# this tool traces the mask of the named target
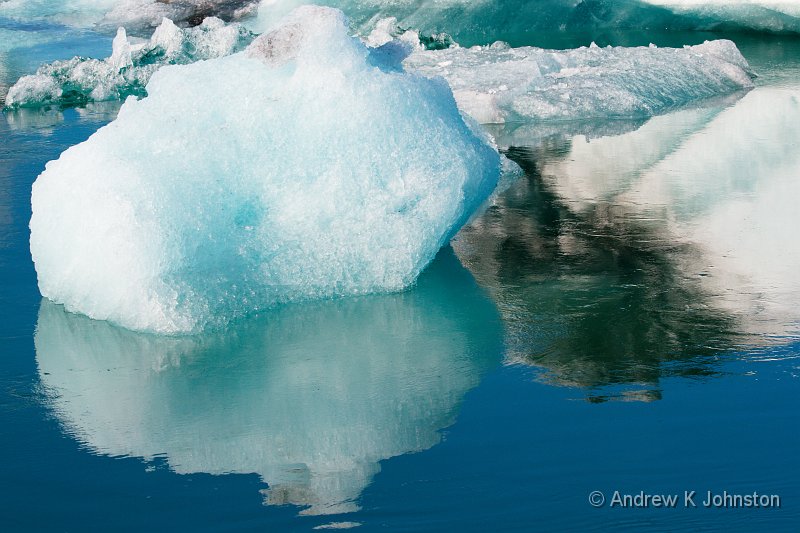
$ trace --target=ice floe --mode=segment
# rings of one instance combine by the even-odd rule
[[[450,85],[462,111],[483,123],[612,118],[646,118],[696,101],[750,88],[753,84],[748,64],[732,41],[719,40],[682,48],[640,47],[589,47],[560,51],[528,47],[512,48],[500,41],[489,46],[461,47],[444,39],[433,44],[430,36],[426,42],[416,31],[401,30],[393,18],[378,21],[374,30],[364,39],[371,53],[371,61],[382,63],[404,60],[405,68],[431,77],[442,76]],[[8,107],[32,107],[51,104],[68,105],[145,94],[145,85],[154,72],[163,65],[186,63],[235,53],[255,37],[236,22],[227,26],[220,19],[208,18],[199,27],[183,30],[165,18],[147,43],[132,45],[121,29],[116,39],[112,56],[105,60],[78,58],[45,65],[34,75],[23,77],[10,89],[6,102]],[[283,42],[292,47],[293,35],[287,34]]]
[[[431,76],[441,75],[448,81],[462,110],[483,124],[537,120],[567,120],[601,118],[632,118],[652,116],[698,100],[749,88],[753,85],[748,65],[732,41],[718,40],[683,48],[639,47],[584,47],[572,50],[556,51],[530,47],[512,48],[500,42],[486,47],[455,47],[439,50],[418,50],[405,60],[406,68]]]
[[[133,328],[168,333],[195,332],[286,301],[401,290],[409,285],[496,186],[500,171],[500,155],[463,120],[445,82],[404,72],[399,64],[377,63],[360,40],[350,37],[342,13],[328,8],[304,7],[292,13],[279,28],[256,39],[244,52],[224,58],[166,67],[151,77],[145,99],[128,98],[116,120],[48,164],[34,184],[32,198],[31,249],[42,294],[70,310]]]
[[[190,63],[201,60],[222,57],[241,50],[249,44],[255,36],[238,24],[226,24],[220,19],[211,17],[205,19],[201,25],[193,28],[181,29],[166,17],[147,42],[134,44],[129,40],[124,29],[120,28],[113,42],[113,51],[111,56],[104,60],[79,57],[42,65],[35,74],[22,77],[10,88],[6,97],[6,107],[34,107],[53,104],[64,105],[84,104],[90,101],[119,100],[131,95],[144,95],[147,82],[156,70],[165,65]]]

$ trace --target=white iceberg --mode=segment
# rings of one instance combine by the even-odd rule
[[[127,99],[116,120],[50,163],[32,186],[31,250],[42,294],[74,311],[136,329],[167,333],[194,332],[287,301],[400,290],[408,287],[494,188],[500,173],[500,155],[465,123],[445,82],[404,72],[398,64],[379,63],[359,40],[349,36],[342,12],[326,8],[299,8],[277,30],[259,37],[246,51],[225,58],[163,68],[152,77],[144,100]]]
[[[5,0],[0,3],[0,16],[27,21],[48,21],[75,27],[92,27],[102,30],[112,30],[121,24],[137,33],[158,26],[165,17],[184,25],[194,26],[200,24],[205,18],[213,16],[221,18],[227,21],[240,19],[254,14],[258,5],[258,0]]]
[[[718,40],[684,48],[636,47],[584,47],[572,50],[556,51],[531,47],[511,48],[501,42],[485,47],[455,47],[439,50],[417,50],[404,61],[405,68],[430,76],[442,76],[448,81],[461,109],[481,123],[492,123],[609,118],[643,118],[659,114],[695,101],[753,87],[748,64],[732,41]]]
[[[389,64],[401,61],[405,56],[404,67],[430,77],[441,76],[448,81],[462,111],[483,124],[549,120],[647,118],[696,101],[752,87],[750,68],[733,42],[724,39],[682,49],[650,47],[589,47],[560,51],[529,47],[511,48],[501,41],[490,46],[463,48],[444,38],[421,37],[416,31],[402,30],[394,18],[377,21],[373,31],[363,39],[371,51],[370,61]],[[255,36],[237,23],[227,24],[212,16],[196,28],[182,29],[166,18],[147,43],[132,44],[120,27],[112,56],[105,60],[75,58],[42,66],[36,74],[23,77],[9,90],[6,107],[36,107],[44,105],[82,105],[91,101],[121,99],[130,95],[143,96],[148,79],[163,65],[180,64],[229,55],[246,46]]]
[[[146,85],[152,75],[162,66],[172,64],[186,64],[202,60],[227,56],[244,48],[256,37],[237,23],[226,24],[218,18],[208,17],[197,27],[186,29],[178,28],[171,20],[165,18],[147,42],[134,45],[128,38],[124,29],[120,27],[113,43],[112,55],[104,60],[79,57],[42,65],[35,74],[22,77],[9,89],[6,99],[6,107],[35,107],[54,104],[63,105],[80,105],[92,101],[120,100],[130,95],[144,95]]]

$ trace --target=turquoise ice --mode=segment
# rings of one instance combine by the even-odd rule
[[[142,96],[146,94],[145,87],[152,75],[161,67],[172,64],[186,64],[208,59],[223,57],[244,49],[256,37],[237,23],[227,24],[215,17],[208,17],[197,27],[185,29],[179,28],[172,20],[165,18],[145,43],[132,43],[124,28],[120,27],[114,40],[112,54],[104,60],[76,57],[43,65],[33,74],[21,77],[10,89],[5,101],[6,108],[35,107],[53,105],[81,105],[94,101],[119,100],[131,95]]]
[[[281,27],[255,40],[246,51],[225,58],[163,68],[149,81],[147,99],[126,101],[116,120],[48,164],[32,188],[31,250],[43,295],[73,311],[135,329],[167,333],[196,332],[283,302],[400,290],[408,287],[494,188],[500,173],[500,155],[465,123],[445,82],[404,72],[397,64],[377,63],[360,41],[349,36],[342,12],[326,8],[300,8]]]
[[[313,3],[328,5],[342,9],[353,21],[359,31],[368,33],[383,17],[395,17],[402,27],[419,30],[429,35],[444,32],[466,45],[484,45],[500,39],[516,44],[529,44],[532,38],[543,32],[564,33],[599,30],[726,30],[797,34],[800,30],[800,7],[794,2],[775,0],[517,0],[505,1],[483,0],[310,0],[263,0],[258,7],[258,15],[252,25],[266,29],[283,14],[300,4]]]

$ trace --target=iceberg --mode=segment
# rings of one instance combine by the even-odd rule
[[[584,47],[572,50],[556,51],[530,47],[512,48],[500,41],[489,46],[462,47],[443,36],[424,37],[415,31],[401,29],[393,17],[377,22],[375,29],[363,39],[370,49],[371,61],[394,63],[405,58],[404,67],[430,77],[441,76],[449,83],[461,110],[482,124],[551,120],[646,118],[700,100],[750,88],[753,84],[749,67],[734,43],[725,39],[682,48],[636,47]],[[44,105],[81,105],[91,101],[122,99],[130,95],[143,96],[148,79],[163,65],[180,64],[229,55],[243,48],[256,37],[237,23],[227,24],[216,18],[207,18],[199,27],[183,30],[165,18],[148,42],[133,45],[122,28],[118,32],[111,57],[104,60],[75,58],[42,66],[36,74],[23,77],[9,90],[6,107],[36,107]]]
[[[650,4],[668,9],[688,20],[698,20],[697,29],[720,30],[740,30],[759,31],[769,33],[800,33],[800,6],[796,1],[782,0],[645,0]]]
[[[800,10],[796,2],[773,0],[521,0],[499,2],[487,0],[263,0],[258,8],[257,18],[247,23],[263,30],[269,28],[287,12],[301,4],[316,3],[340,8],[352,19],[356,30],[363,34],[369,33],[380,19],[394,16],[402,27],[415,29],[427,35],[447,33],[463,45],[482,45],[500,40],[516,45],[528,44],[568,33],[592,33],[622,30],[646,31],[683,30],[725,30],[793,34],[800,33]]]
[[[179,474],[257,474],[268,486],[262,491],[265,505],[300,505],[302,515],[324,515],[358,510],[358,498],[387,458],[427,450],[442,441],[443,430],[454,423],[463,397],[492,368],[500,364],[502,327],[496,309],[449,250],[444,250],[409,292],[283,306],[220,332],[188,337],[173,337],[134,332],[65,312],[62,307],[43,299],[34,341],[39,375],[54,414],[69,436],[100,455],[139,457],[151,464],[141,468],[166,467]]]
[[[684,48],[638,47],[584,47],[572,50],[558,51],[529,47],[511,48],[504,43],[469,48],[455,47],[438,50],[417,50],[405,60],[405,68],[430,76],[442,76],[448,81],[462,110],[482,123],[492,123],[609,118],[642,118],[660,114],[696,101],[750,88],[753,84],[748,64],[732,41],[718,40]]]
[[[237,318],[285,302],[406,289],[492,191],[500,175],[500,155],[475,128],[464,121],[445,82],[406,72],[388,56],[374,57],[360,41],[350,36],[342,12],[328,8],[303,7],[290,14],[281,26],[253,41],[245,51],[223,58],[162,68],[148,82],[146,99],[128,98],[115,120],[50,163],[32,185],[31,249],[42,295],[74,311],[133,329],[167,333],[186,333],[221,326]]]
[[[101,30],[113,30],[122,25],[137,34],[150,31],[161,23],[163,18],[168,18],[184,26],[197,26],[207,17],[216,17],[228,21],[237,20],[253,15],[258,5],[258,0],[6,0],[0,3],[0,16],[23,21],[47,21],[75,27],[91,27]]]
[[[131,95],[142,96],[146,94],[145,88],[151,76],[162,66],[173,64],[187,64],[202,60],[223,57],[244,49],[256,37],[237,23],[225,24],[220,18],[208,17],[197,27],[186,29],[179,28],[169,19],[165,18],[147,42],[134,44],[128,39],[125,29],[120,27],[113,42],[112,55],[104,60],[79,57],[42,65],[34,75],[23,76],[9,89],[5,103],[8,108],[35,107],[55,104],[65,106],[86,104],[91,101],[121,100]]]
[[[501,2],[486,0],[239,0],[5,0],[0,3],[0,16],[28,21],[43,20],[75,26],[112,30],[121,25],[137,34],[158,25],[165,16],[182,25],[196,26],[206,17],[215,16],[227,21],[244,20],[259,32],[269,30],[293,9],[301,5],[319,4],[341,9],[353,22],[354,29],[363,34],[369,33],[382,18],[395,17],[404,28],[417,28],[426,35],[448,33],[461,43],[472,45],[504,40],[516,44],[529,44],[544,34],[624,30],[670,30],[741,31],[792,34],[800,33],[800,9],[796,2],[784,0],[520,0]]]

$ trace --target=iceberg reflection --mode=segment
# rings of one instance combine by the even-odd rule
[[[583,135],[534,138],[526,147],[517,133],[508,154],[525,168],[527,176],[498,197],[493,207],[460,233],[453,245],[460,259],[493,295],[504,317],[510,361],[543,366],[545,380],[586,388],[591,399],[617,398],[658,399],[660,377],[671,375],[697,376],[713,373],[717,354],[743,348],[754,349],[798,336],[800,281],[795,274],[800,268],[800,213],[794,205],[800,196],[800,91],[786,88],[756,88],[733,105],[690,109],[652,119],[635,131],[591,139]]]
[[[330,514],[358,510],[356,499],[380,468],[380,460],[429,448],[441,441],[440,431],[453,423],[462,398],[500,358],[502,340],[496,309],[446,248],[412,290],[399,294],[338,300],[282,307],[222,333],[193,337],[167,337],[136,333],[65,312],[62,307],[43,299],[35,339],[39,374],[53,409],[68,433],[98,453],[116,456],[164,457],[175,473],[258,473],[270,488],[264,491],[267,504],[293,504],[305,507],[304,514]]]
[[[800,90],[764,87],[745,96],[737,104],[718,113],[694,112],[695,121],[682,120],[692,126],[671,142],[665,142],[660,130],[681,131],[674,126],[667,128],[657,121],[627,136],[601,139],[594,143],[573,142],[569,156],[561,162],[544,165],[543,175],[559,195],[580,211],[593,210],[598,197],[615,206],[603,223],[629,228],[647,222],[651,238],[688,247],[691,253],[673,255],[676,267],[686,276],[699,276],[700,286],[709,296],[709,305],[735,314],[739,330],[754,335],[782,335],[796,333],[800,287],[795,273],[800,269],[800,238],[796,232],[800,219],[795,203],[800,196]],[[624,169],[626,154],[655,154],[638,160],[634,166]],[[601,153],[616,157],[614,164],[602,160]],[[705,114],[705,120],[695,120]]]

